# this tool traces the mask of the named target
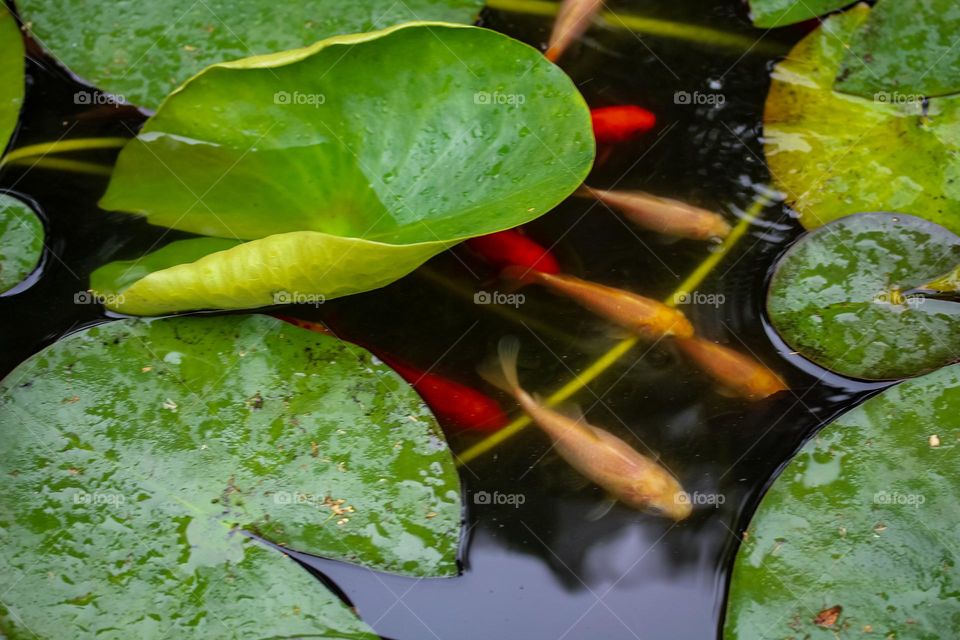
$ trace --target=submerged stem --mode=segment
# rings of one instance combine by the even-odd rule
[[[783,55],[788,48],[778,45],[772,45],[754,37],[686,23],[682,23],[607,10],[600,14],[609,27],[620,28],[641,34],[683,41],[741,52],[753,52],[763,55]],[[543,16],[555,16],[558,12],[560,3],[543,0],[487,0],[486,6],[492,9]]]
[[[563,331],[558,330],[551,325],[534,317],[527,316],[514,309],[497,304],[484,305],[485,309],[510,321],[535,329],[540,333],[556,340],[568,343],[576,342],[577,338]],[[464,286],[461,282],[448,277],[428,266],[424,266],[415,271],[414,275],[419,276],[465,300],[472,301],[476,293],[474,289]]]
[[[80,151],[121,148],[128,142],[129,138],[108,137],[104,138],[80,138],[40,143],[26,146],[15,149],[2,158],[2,163],[6,164],[28,158],[47,156],[48,154],[67,153]]]
[[[27,166],[31,168],[46,169],[57,171],[64,171],[94,175],[106,176],[110,176],[112,172],[112,168],[108,166],[82,161],[60,158],[52,158],[29,156],[31,157],[19,158],[10,161],[4,158],[3,165],[23,166]]]
[[[678,287],[664,302],[669,306],[674,306],[682,294],[688,294],[701,284],[704,280],[745,234],[751,224],[771,202],[766,196],[760,195],[751,205],[717,251],[710,254]],[[544,402],[547,406],[555,406],[571,397],[607,370],[639,343],[640,339],[636,336],[630,336],[615,345],[603,355],[562,387],[546,398]],[[456,466],[462,466],[483,455],[521,431],[531,423],[531,419],[526,415],[522,415],[501,429],[456,456]]]

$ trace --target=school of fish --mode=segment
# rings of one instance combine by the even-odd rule
[[[694,326],[684,314],[671,305],[629,291],[583,279],[564,272],[554,254],[520,229],[510,229],[466,240],[467,249],[498,271],[501,282],[510,290],[533,284],[570,300],[616,326],[648,342],[671,345],[714,382],[721,394],[757,401],[789,389],[784,381],[764,364],[739,351],[696,335]],[[499,342],[497,362],[477,369],[485,380],[509,394],[528,417],[551,441],[553,450],[582,476],[605,490],[611,499],[630,507],[680,521],[692,515],[691,499],[676,476],[653,458],[646,456],[613,433],[590,424],[580,415],[559,411],[543,404],[520,386],[517,370],[519,340],[508,336]],[[691,204],[638,191],[596,188],[583,184],[574,195],[591,200],[617,212],[639,228],[672,237],[700,241],[727,239],[732,228],[723,215]],[[489,432],[502,428],[509,420],[499,403],[489,395],[432,371],[414,366],[375,347],[357,342],[380,358],[417,391],[445,428],[458,431]],[[625,145],[654,130],[658,119],[653,113],[637,105],[611,105],[590,110],[600,165],[616,147]],[[553,62],[559,61],[574,42],[583,36],[603,6],[602,0],[563,0],[544,55]],[[958,289],[956,271],[923,286],[927,289]],[[285,316],[276,317],[310,330],[331,334],[324,325]]]

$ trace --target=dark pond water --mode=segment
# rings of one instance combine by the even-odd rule
[[[722,505],[701,505],[690,519],[678,525],[619,507],[596,521],[588,517],[603,497],[549,451],[546,439],[531,428],[463,468],[467,520],[463,576],[446,580],[410,580],[320,559],[304,559],[340,588],[378,632],[391,639],[585,638],[662,640],[716,638],[721,623],[726,584],[738,538],[762,492],[781,465],[818,427],[878,388],[831,376],[787,353],[763,321],[763,291],[771,264],[801,231],[783,206],[768,206],[762,219],[698,290],[704,295],[723,294],[723,305],[704,304],[686,309],[701,334],[754,354],[785,375],[793,391],[757,404],[721,397],[707,380],[667,349],[638,348],[577,396],[591,421],[658,453],[691,492],[722,496]],[[639,104],[658,114],[658,131],[613,156],[591,176],[591,185],[641,189],[698,203],[736,216],[750,205],[769,178],[761,160],[760,121],[772,57],[636,35],[626,30],[596,28],[563,64],[592,105]],[[498,338],[511,333],[523,341],[521,378],[529,389],[549,393],[615,343],[600,321],[570,303],[533,289],[513,320],[472,302],[472,292],[495,275],[486,265],[459,249],[384,290],[296,310],[296,316],[327,322],[343,333],[440,374],[480,386],[474,366],[494,351]],[[105,319],[98,306],[73,303],[93,269],[111,260],[131,258],[184,234],[151,227],[131,216],[106,213],[95,207],[107,179],[67,173],[9,168],[0,175],[0,187],[35,199],[46,221],[49,249],[42,273],[27,291],[0,299],[3,322],[0,368],[4,374],[29,355],[71,331]],[[663,298],[708,254],[705,244],[669,242],[631,228],[607,211],[573,199],[528,227],[531,236],[552,245],[570,273]],[[15,147],[66,137],[132,136],[145,118],[135,110],[74,105],[73,94],[80,86],[33,48],[24,114]],[[622,11],[704,25],[761,38],[764,32],[751,29],[739,0],[647,0],[611,4]],[[487,10],[482,23],[538,46],[547,38],[549,19]],[[723,96],[723,105],[675,104],[676,91]],[[785,51],[803,32],[787,30],[761,40]],[[453,435],[451,445],[459,452],[476,442],[475,436]],[[523,504],[479,504],[494,492]],[[112,153],[88,154],[90,160],[110,164]]]

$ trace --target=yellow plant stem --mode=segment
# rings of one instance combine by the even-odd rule
[[[539,333],[558,341],[569,343],[576,342],[576,337],[559,330],[541,320],[524,314],[515,309],[499,304],[482,305],[485,310],[521,325],[534,329]],[[414,275],[421,277],[459,297],[467,301],[473,301],[477,292],[469,286],[463,285],[460,281],[449,278],[431,267],[425,266],[415,270]]]
[[[92,163],[62,158],[32,157],[21,158],[10,161],[4,159],[3,164],[15,166],[26,166],[32,169],[45,169],[57,171],[64,171],[94,175],[106,176],[110,176],[112,172],[112,168],[108,166]]]
[[[747,232],[751,224],[770,203],[766,197],[760,196],[752,204],[719,248],[708,256],[678,287],[664,302],[673,307],[683,294],[688,294],[698,287]],[[574,378],[545,399],[546,406],[554,406],[567,400],[603,373],[629,352],[641,341],[637,336],[631,336],[619,342]],[[522,415],[504,427],[457,455],[457,466],[462,466],[487,453],[527,427],[532,422],[527,415]]]
[[[764,55],[783,55],[788,49],[784,46],[767,43],[757,38],[696,25],[609,11],[601,12],[601,16],[611,28],[620,28],[641,34],[695,43],[701,45],[730,49],[740,52],[749,51]],[[486,7],[509,12],[543,16],[555,16],[558,12],[560,3],[543,0],[487,0]]]
[[[29,158],[41,157],[51,154],[68,153],[81,151],[122,148],[130,138],[82,138],[53,141],[26,146],[15,149],[2,158],[2,163],[5,164]]]

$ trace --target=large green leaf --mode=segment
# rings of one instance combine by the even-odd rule
[[[25,68],[23,39],[16,21],[3,4],[0,8],[0,156],[2,156],[15,129],[24,95]]]
[[[851,35],[866,21],[871,10],[864,4],[843,13],[829,18],[818,30],[807,36],[775,70],[766,105],[764,130],[766,157],[774,179],[801,216],[801,222],[809,229],[851,213],[866,211],[898,211],[924,217],[960,233],[960,98],[938,98],[930,101],[928,113],[923,114],[920,102],[903,102],[894,96],[888,101],[860,98],[831,90]]]
[[[42,222],[28,205],[17,198],[5,193],[0,193],[0,293],[10,290],[26,278],[39,264],[43,252],[45,234]]]
[[[960,365],[954,365],[888,389],[826,427],[789,462],[758,507],[736,558],[729,595],[725,633],[726,640],[757,640],[861,638],[900,638],[914,640],[937,640],[960,637],[960,575],[957,571],[957,542],[960,538],[960,431]]]
[[[237,309],[292,303],[322,303],[327,299],[383,286],[406,274],[446,247],[444,243],[425,243],[410,245],[391,245],[308,231],[278,234],[244,243],[221,238],[200,238],[176,242],[141,259],[111,263],[91,273],[91,288],[97,292],[108,308],[132,315],[160,315],[168,312],[208,308]]]
[[[803,236],[778,262],[770,285],[767,308],[773,326],[793,349],[825,368],[847,376],[868,379],[893,379],[917,375],[960,359],[960,307],[958,303],[910,296],[903,293],[930,281],[960,261],[960,238],[943,228],[914,216],[865,212],[836,221]]]
[[[292,3],[267,0],[200,0],[194,3],[177,0],[16,0],[22,14],[37,39],[76,74],[95,85],[145,107],[156,108],[167,94],[200,70],[215,63],[301,47],[335,35],[373,30],[408,21],[431,20],[472,23],[483,5],[482,0],[301,0]]]
[[[0,384],[0,471],[5,479],[0,504],[0,572],[6,576],[0,630],[11,638],[100,637],[104,638],[237,637],[375,638],[335,597],[286,558],[243,535],[247,531],[290,548],[414,576],[455,575],[460,522],[459,481],[437,423],[416,394],[397,375],[360,348],[261,315],[118,321],[90,328],[59,341],[18,367]]]
[[[844,57],[836,86],[838,90],[870,98],[895,99],[898,94],[906,96],[941,96],[960,92],[960,51],[957,28],[960,23],[960,5],[954,0],[883,0],[875,6],[868,21],[853,34],[849,49]]]
[[[433,255],[462,239],[517,226],[547,212],[580,185],[592,163],[595,148],[588,109],[570,79],[534,49],[498,33],[473,27],[417,23],[373,33],[334,38],[305,49],[210,67],[174,94],[122,152],[102,207],[145,214],[150,222],[202,234],[257,241],[214,255],[124,291],[128,303],[117,310],[137,314],[211,307],[246,308],[269,304],[277,291],[333,297],[371,289],[401,277]]]
[[[766,28],[784,26],[817,17],[852,4],[856,0],[750,0],[751,17],[755,26]]]

